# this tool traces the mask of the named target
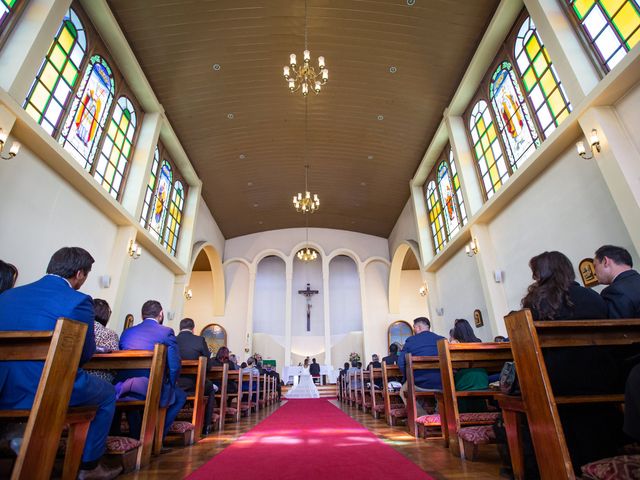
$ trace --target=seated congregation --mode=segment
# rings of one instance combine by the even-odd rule
[[[226,347],[221,347],[213,358],[204,338],[193,333],[195,322],[189,318],[182,319],[177,337],[171,328],[163,326],[164,310],[158,301],[148,300],[141,307],[142,322],[127,329],[120,335],[107,327],[112,310],[104,299],[94,299],[79,291],[89,274],[94,260],[86,250],[78,247],[64,247],[53,254],[44,277],[34,283],[14,288],[18,273],[16,266],[0,261],[0,420],[2,452],[8,460],[0,464],[0,477],[8,476],[13,468],[12,478],[50,478],[57,454],[63,456],[62,479],[114,479],[119,473],[148,465],[152,454],[161,454],[168,439],[189,445],[216,429],[279,400],[279,379],[276,373],[262,367],[261,358],[249,358],[250,367],[240,370]]]
[[[509,313],[505,318],[508,337],[500,336],[490,343],[482,343],[467,320],[456,319],[447,339],[433,332],[428,318],[422,316],[414,320],[414,335],[408,338],[399,354],[397,344],[390,345],[390,355],[379,362],[376,354],[365,370],[359,363],[346,364],[339,378],[339,395],[342,402],[367,412],[391,425],[405,425],[410,434],[445,443],[452,454],[467,460],[482,461],[488,444],[496,444],[503,466],[500,472],[509,478],[637,478],[640,470],[640,275],[633,269],[631,255],[623,248],[607,245],[596,250],[594,263],[598,281],[605,287],[600,293],[577,284],[571,261],[559,251],[544,252],[529,261],[533,280],[521,302],[523,310]]]

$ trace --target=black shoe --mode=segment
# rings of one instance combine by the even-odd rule
[[[96,468],[89,470],[79,470],[77,480],[111,480],[117,477],[122,471],[123,467],[119,465],[114,467],[108,467],[103,464],[99,464]]]

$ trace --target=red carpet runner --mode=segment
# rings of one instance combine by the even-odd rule
[[[360,424],[323,398],[311,400],[291,400],[188,477],[188,480],[221,479],[246,480],[323,480],[328,478],[354,480],[372,480],[391,477],[395,480],[434,480],[429,475],[392,448],[386,445]]]

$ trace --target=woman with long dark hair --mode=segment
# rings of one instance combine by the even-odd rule
[[[230,354],[230,350],[225,346],[221,346],[218,350],[214,358],[212,358],[211,365],[217,367],[223,366],[226,362],[228,365],[229,370],[237,370],[237,366],[236,366],[229,360]],[[228,380],[227,385],[227,393],[238,393],[238,383],[234,380]],[[219,380],[214,380],[213,382],[218,388],[222,388]],[[228,404],[230,404],[231,399],[228,399]]]
[[[534,282],[528,287],[526,296],[522,300],[522,307],[529,308],[534,320],[607,319],[607,307],[599,294],[578,284],[575,280],[575,273],[570,260],[559,251],[542,252],[529,261]],[[582,349],[560,348],[544,350],[544,358],[551,385],[555,395],[569,395],[611,393],[618,390],[617,368],[615,362],[606,349],[591,347]],[[622,416],[614,406],[600,405],[573,405],[568,408],[564,406],[558,407],[566,439],[575,469],[588,462],[615,455],[616,449],[622,442]]]
[[[14,287],[18,276],[18,272],[17,268],[13,265],[4,261],[0,260],[0,293],[4,292],[4,291]]]
[[[466,319],[456,319],[454,323],[454,327],[452,331],[451,335],[453,339],[460,343],[479,343],[483,342],[475,334],[474,330]]]
[[[456,371],[454,377],[456,390],[461,391],[467,391],[488,390],[489,386],[488,374],[485,368],[465,368]],[[454,327],[451,332],[451,336],[455,343],[480,343],[481,341],[475,334],[474,329],[466,319],[456,319],[454,323]],[[476,412],[483,412],[487,410],[487,404],[485,399],[479,398],[462,398],[458,400],[459,413]]]

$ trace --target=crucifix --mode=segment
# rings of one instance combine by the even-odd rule
[[[320,292],[317,290],[311,290],[308,282],[306,290],[299,290],[298,293],[306,297],[307,305],[307,331],[310,332],[310,322],[311,306],[312,308],[311,301],[311,297]]]

